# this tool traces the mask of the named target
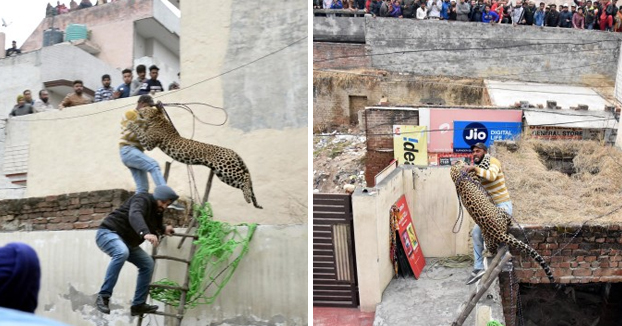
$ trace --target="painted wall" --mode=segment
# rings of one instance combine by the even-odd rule
[[[344,42],[352,42],[365,43],[365,20],[360,17],[317,17],[313,17],[313,41]]]
[[[243,258],[234,274],[214,304],[210,306],[201,305],[187,312],[184,324],[233,323],[251,325],[306,325],[307,314],[307,229],[306,225],[287,226],[259,226],[251,242],[248,254]],[[129,311],[136,282],[137,269],[129,263],[122,270],[110,304],[112,311],[110,315],[103,315],[96,310],[94,303],[105,274],[110,258],[99,250],[95,242],[95,230],[80,231],[43,231],[3,233],[0,242],[0,247],[12,242],[23,242],[32,246],[39,256],[42,274],[39,304],[35,314],[76,326],[136,324],[136,318],[130,316]],[[157,261],[154,281],[166,277],[182,283],[184,271],[177,262]],[[160,246],[159,253],[187,257],[188,241],[181,250],[177,249],[179,238],[167,238]],[[281,257],[303,257],[301,264],[293,264],[291,261]],[[163,318],[150,315],[149,320],[163,326]],[[150,254],[151,246],[146,243],[141,246]],[[79,259],[64,259],[64,257],[79,257]],[[180,233],[186,230],[178,229]]]
[[[153,0],[133,0],[131,1],[121,1],[55,16],[51,18],[45,18],[21,47],[23,52],[33,51],[42,48],[44,31],[52,26],[64,32],[69,24],[86,24],[87,29],[92,30],[91,39],[102,51],[95,56],[114,67],[123,69],[132,65],[133,23],[136,20],[153,16]]]
[[[360,308],[364,311],[373,311],[382,298],[382,293],[394,275],[393,267],[390,260],[389,241],[390,230],[389,211],[391,206],[404,194],[411,212],[416,233],[425,257],[446,257],[470,253],[469,245],[469,232],[473,224],[472,220],[466,211],[460,231],[456,234],[452,233],[452,229],[458,215],[458,203],[454,186],[449,176],[449,168],[430,168],[422,169],[406,166],[395,170],[374,188],[368,188],[371,193],[363,193],[361,189],[357,189],[353,196],[354,231],[360,301]]]

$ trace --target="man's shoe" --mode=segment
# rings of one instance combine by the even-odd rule
[[[173,202],[175,203],[170,204],[167,208],[176,210],[181,211],[185,211],[186,207],[183,205],[177,202]]]
[[[467,286],[476,282],[484,275],[485,271],[486,270],[481,269],[477,269],[472,271],[469,279],[466,283]]]
[[[156,311],[157,311],[158,307],[157,305],[151,305],[144,303],[143,304],[135,305],[131,306],[131,316],[136,316],[141,315],[147,313],[152,313]]]
[[[96,302],[96,308],[101,312],[105,314],[110,314],[109,301],[109,297],[103,297],[100,295],[98,295]]]

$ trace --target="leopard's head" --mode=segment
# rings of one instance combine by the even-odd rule
[[[455,183],[463,172],[462,173],[462,169],[465,165],[465,162],[461,160],[459,160],[452,165],[450,169],[450,175],[454,183]]]

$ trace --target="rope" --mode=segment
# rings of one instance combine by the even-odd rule
[[[454,256],[435,259],[431,264],[427,264],[424,270],[428,278],[434,280],[440,280],[445,279],[450,277],[454,274],[452,273],[447,276],[439,278],[434,278],[429,276],[428,272],[437,266],[441,266],[449,268],[465,268],[471,266],[473,263],[473,258],[469,255],[458,255]]]
[[[193,308],[200,304],[212,304],[233,275],[241,260],[247,253],[249,249],[249,243],[257,226],[255,223],[238,225],[249,227],[246,236],[241,235],[237,227],[225,222],[214,221],[210,203],[205,203],[203,207],[195,206],[198,215],[197,220],[199,224],[197,231],[198,238],[194,243],[197,247],[189,268],[189,287],[185,308]],[[153,299],[176,307],[180,305],[181,290],[152,288],[150,292]],[[154,284],[158,284],[181,287],[176,282],[166,279],[162,279]],[[212,284],[216,286],[216,290],[208,294],[207,290]],[[240,251],[230,263],[229,261],[236,251]]]

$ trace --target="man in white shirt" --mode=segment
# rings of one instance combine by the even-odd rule
[[[440,15],[442,8],[443,5],[441,0],[429,0],[427,4],[428,10],[428,18],[432,18],[439,19],[441,18]]]
[[[37,113],[49,111],[54,111],[56,110],[49,101],[49,95],[47,90],[43,89],[39,91],[39,99],[37,99],[34,103],[33,107],[34,113]]]
[[[421,20],[426,19],[427,17],[427,12],[428,10],[425,2],[422,2],[419,8],[417,9],[416,14],[416,19]]]

